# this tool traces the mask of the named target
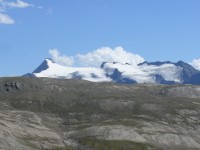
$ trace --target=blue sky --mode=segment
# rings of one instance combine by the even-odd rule
[[[78,54],[85,54],[102,47],[107,47],[114,48],[120,46],[126,51],[139,55],[148,61],[163,61],[167,60],[174,61],[182,60],[190,63],[195,58],[200,58],[200,0],[61,0],[57,1],[53,0],[0,0],[0,76],[4,76],[21,75],[32,71],[47,57],[51,57],[48,50],[56,48],[61,55],[74,56]],[[11,20],[5,20],[5,16],[8,18]],[[3,14],[4,20],[1,19]]]

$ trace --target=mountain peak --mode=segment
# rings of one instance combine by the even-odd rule
[[[45,61],[53,63],[56,63],[50,58],[45,58],[44,62]]]
[[[39,65],[40,66],[36,68],[32,73],[40,73],[40,72],[49,68],[49,64],[55,63],[52,59],[48,58],[47,58]]]
[[[189,67],[193,67],[187,63],[185,63],[185,62],[180,60],[180,62],[179,60],[176,64],[175,62],[175,65],[183,67],[187,67],[185,66]]]

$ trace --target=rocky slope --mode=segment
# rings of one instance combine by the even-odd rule
[[[136,149],[141,150],[148,149],[178,150],[191,149],[195,150],[200,149],[200,86],[188,85],[166,85],[144,84],[125,85],[109,83],[96,83],[80,80],[67,80],[43,78],[26,78],[20,77],[18,78],[0,78],[0,149],[12,150],[25,150],[29,149],[33,150],[40,149],[79,149],[83,150],[102,149]]]

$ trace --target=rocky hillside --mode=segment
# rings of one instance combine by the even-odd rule
[[[81,80],[69,80],[42,78],[26,78],[21,77],[17,78],[0,78],[0,149],[11,150],[40,150],[44,149],[61,150],[75,149],[86,150],[101,150],[120,149],[125,150],[129,149],[146,150],[174,150],[195,150],[200,149],[200,86],[188,85],[167,85],[141,84],[125,85],[109,83],[97,83]]]

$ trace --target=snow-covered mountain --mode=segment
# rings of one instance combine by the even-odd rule
[[[55,78],[76,79],[81,79],[96,82],[107,82],[111,81],[111,79],[107,77],[104,71],[105,70],[99,69],[101,68],[87,67],[66,67],[58,64],[53,61],[54,60],[49,59],[45,59],[39,67],[34,70],[32,74],[37,77],[44,77]]]
[[[24,76],[45,77],[53,78],[76,79],[81,79],[90,81],[95,82],[111,82],[131,84],[134,83],[147,83],[170,84],[183,83],[190,84],[188,83],[196,84],[200,84],[200,71],[197,70],[190,65],[182,61],[175,63],[169,61],[163,62],[144,62],[140,64],[134,66],[127,63],[123,64],[115,62],[110,63],[108,62],[103,62],[99,68],[91,67],[68,67],[62,66],[56,63],[50,59],[45,59],[39,67],[35,69],[32,73],[27,74]]]

